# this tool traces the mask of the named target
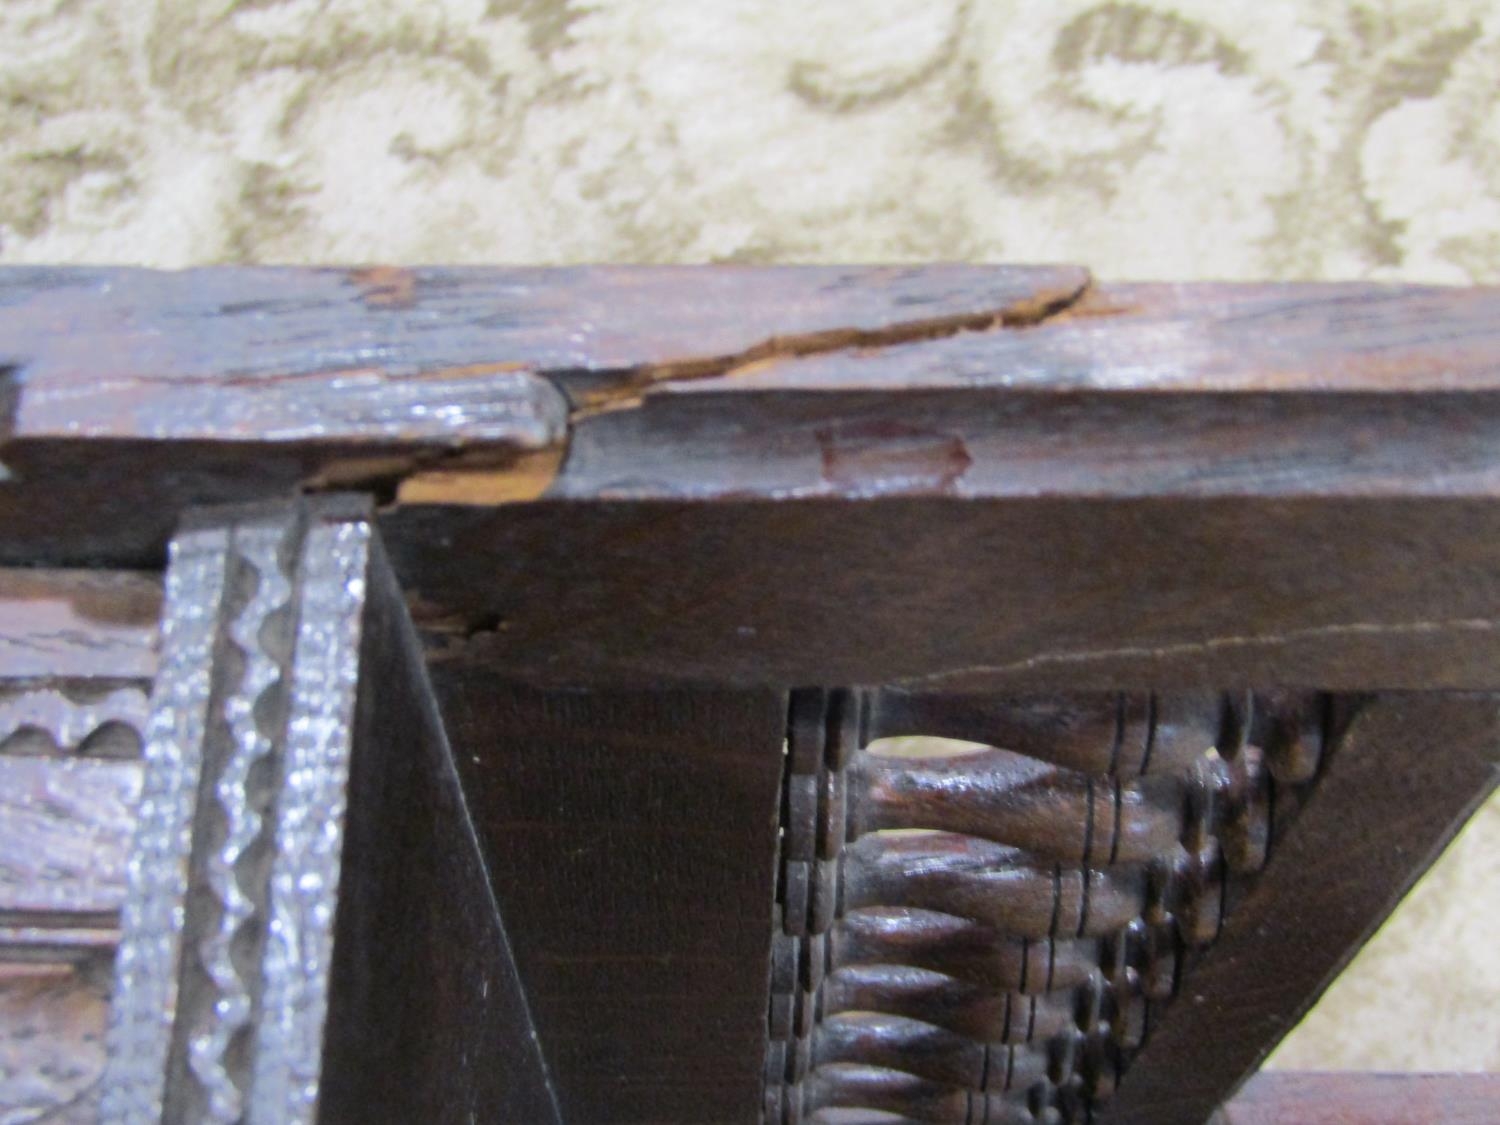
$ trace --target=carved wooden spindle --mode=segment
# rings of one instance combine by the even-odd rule
[[[1006,1095],[992,1095],[950,1086],[906,1072],[856,1064],[837,1064],[816,1070],[807,1084],[806,1100],[809,1111],[842,1108],[854,1108],[900,1113],[905,1120],[943,1125],[968,1125],[976,1121],[994,1125],[1035,1125],[1036,1120],[1023,1102]]]
[[[1011,1044],[987,1042],[909,1017],[875,1012],[838,1013],[821,1020],[814,1034],[813,1062],[816,1067],[843,1061],[900,1070],[937,1082],[993,1093],[1024,1091],[1047,1078],[1051,1064],[1048,1050],[1033,1043]]]
[[[1041,696],[964,695],[884,689],[874,693],[868,706],[867,735],[870,740],[896,736],[940,737],[1002,747],[1036,760],[1087,774],[1129,780],[1146,773],[1181,773],[1201,755],[1205,747],[1218,743],[1226,724],[1233,722],[1233,701],[1211,693],[1167,693],[1148,695],[1105,693]]]
[[[1145,880],[1139,868],[1091,869],[1046,862],[1027,852],[971,836],[945,832],[912,836],[867,835],[844,849],[841,859],[841,900],[845,908],[900,903],[986,923],[1003,932],[1022,938],[1083,937],[1110,932],[1137,916],[1145,906]]]
[[[1011,845],[1060,862],[1098,866],[1146,861],[1172,848],[1182,836],[1183,784],[1176,776],[1146,776],[1127,783],[1079,774],[1010,751],[1000,749],[928,760],[886,758],[866,751],[855,757],[848,786],[848,816],[852,835],[893,828],[929,828],[967,834]]]
[[[988,1042],[1026,1043],[1039,1041],[1075,1025],[1076,1007],[1071,992],[1061,991],[1038,996],[998,991],[912,966],[857,965],[839,968],[824,979],[820,995],[820,1012],[825,1015],[843,1012],[876,1011],[920,1020]]]
[[[852,909],[840,917],[827,937],[828,968],[846,964],[905,964],[928,969],[993,987],[1027,993],[1048,991],[1080,984],[1100,964],[1098,940],[1021,936],[949,913],[905,906]]]
[[[767,1120],[791,1122],[824,1108],[887,1109],[917,1120],[984,1120],[997,1093],[1016,1120],[1080,1120],[1109,1095],[1176,987],[1186,953],[1215,939],[1234,884],[1264,866],[1271,845],[1276,787],[1307,783],[1321,757],[1324,726],[1317,697],[1188,693],[1143,697],[1096,695],[993,700],[899,692],[804,693],[794,699],[785,787],[785,840],[767,1072]],[[932,757],[894,756],[863,747],[874,737],[926,734],[990,743],[989,749]],[[1022,1099],[1009,1079],[996,1088],[989,1067],[1003,1052],[1008,1070],[1021,1061]]]

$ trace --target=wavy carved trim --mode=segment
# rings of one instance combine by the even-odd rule
[[[103,1087],[103,1116],[110,1120],[313,1121],[316,1115],[360,645],[373,531],[362,506],[334,499],[208,513],[174,540],[168,572],[162,658],[149,717],[143,801],[130,859],[108,1039],[110,1060]]]
[[[149,707],[147,689],[142,686],[119,687],[102,692],[71,684],[66,688],[53,687],[0,689],[0,754],[76,754],[133,759],[140,756]]]

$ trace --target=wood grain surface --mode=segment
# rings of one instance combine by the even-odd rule
[[[0,982],[0,1121],[54,1125],[98,1125],[98,1086],[106,1060],[104,1041],[109,991],[109,958],[107,954],[75,965],[1,967]]]
[[[1058,692],[1253,687],[1396,692],[1364,714],[1276,862],[1193,979],[1207,1001],[1181,1004],[1121,1091],[1120,1120],[1201,1119],[1321,986],[1493,776],[1486,700],[1400,697],[1399,692],[1495,689],[1500,646],[1500,290],[1341,285],[1100,285],[1076,268],[464,270],[374,268],[354,270],[0,270],[0,566],[0,678],[149,677],[155,669],[155,582],[173,526],[187,506],[351,489],[373,495],[393,570],[421,632],[451,751],[409,650],[393,663],[404,693],[365,715],[413,750],[367,784],[356,840],[366,863],[362,941],[380,957],[340,963],[342,1004],[383,973],[380,1005],[345,1007],[333,1045],[339,1105],[457,1111],[514,1097],[525,1112],[594,1121],[753,1120],[759,1104],[780,763],[787,689],[809,685],[890,685],[890,730],[914,734],[961,691]],[[475,1025],[493,1046],[529,1033],[532,1018],[547,1065],[525,1053],[514,1081],[466,1062],[457,1081],[436,1082]],[[1088,841],[1038,836],[1028,844],[1087,857]],[[37,785],[35,760],[11,755],[0,767]],[[1273,973],[1251,958],[1249,926],[1273,953]],[[1272,902],[1321,902],[1319,917],[1274,911]],[[981,706],[954,719],[951,734],[983,727]],[[62,882],[86,897],[100,889],[82,869]],[[129,764],[73,762],[50,779]],[[507,928],[528,1001],[506,967]],[[66,568],[136,568],[108,580]]]
[[[679,690],[648,693],[532,689],[479,677],[438,689],[456,756],[549,1066],[557,1082],[564,1120],[595,1122],[752,1122],[758,1120],[765,1034],[781,745],[786,722],[785,697],[774,691]]]
[[[941,500],[893,497],[866,501],[533,504],[497,509],[397,509],[386,517],[388,544],[433,640],[436,679],[466,667],[536,679],[652,684],[715,681],[738,684],[874,683],[926,690],[1030,691],[1308,685],[1334,690],[1495,687],[1500,666],[1500,505],[1489,499],[1286,498]]]
[[[156,667],[157,620],[161,602],[160,578],[156,573],[112,570],[58,570],[42,568],[0,568],[0,679],[38,679],[73,677],[110,680],[150,678]]]

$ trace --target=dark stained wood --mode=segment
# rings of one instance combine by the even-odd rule
[[[627,404],[659,382],[707,377],[776,355],[893,342],[1038,318],[1075,299],[1088,280],[1081,269],[945,267],[902,269],[827,267],[806,269],[344,270],[205,270],[171,274],[146,271],[11,269],[0,275],[0,458],[14,479],[0,485],[0,560],[156,563],[176,513],[185,506],[258,498],[307,487],[364,485],[391,492],[412,476],[454,466],[528,478],[501,491],[522,498],[545,490],[566,446],[572,412]],[[67,512],[67,529],[38,509],[44,481],[47,511]],[[541,468],[522,454],[553,450]]]
[[[865,731],[870,740],[915,735],[953,739],[1002,748],[1082,773],[1132,779],[1146,772],[1173,772],[1199,759],[1205,746],[1216,744],[1234,718],[1234,708],[1242,702],[1208,693],[1159,693],[1132,695],[1109,692],[1010,697],[992,693],[953,694],[885,689],[872,693]]]
[[[498,509],[397,509],[383,523],[398,573],[435,638],[435,674],[512,675],[623,683],[880,683],[915,689],[1037,691],[1133,688],[1312,685],[1333,690],[1493,687],[1500,667],[1500,504],[1488,499],[1305,498],[973,501],[896,498],[855,502],[534,504]]]
[[[1367,1125],[1492,1125],[1500,1111],[1500,1074],[1309,1072],[1271,1071],[1253,1076],[1211,1120],[1211,1125]]]
[[[1094,859],[1103,870],[1058,865],[1032,853],[969,836],[941,832],[913,837],[868,836],[842,851],[841,899],[847,909],[898,904],[978,921],[1016,938],[1037,939],[1079,937],[1116,931],[1143,912],[1147,903],[1144,873],[1137,868],[1108,871],[1108,849]],[[907,826],[928,829],[936,826],[914,802]],[[1070,828],[1075,821],[1075,810],[1066,808],[1048,814]]]
[[[6,516],[0,559],[127,563],[158,558],[172,512],[180,506],[291,490],[365,483],[416,507],[536,498],[793,499],[895,496],[1462,495],[1494,492],[1500,380],[1492,360],[1500,290],[1376,286],[1093,285],[1076,268],[823,269],[608,269],[548,271],[9,271],[0,282],[0,355],[8,365],[10,420],[2,455],[15,479],[0,490]],[[39,522],[27,488],[39,481],[70,493],[61,524]],[[127,485],[141,500],[101,520],[97,484]]]
[[[1457,496],[1494,493],[1500,481],[1492,446],[1500,426],[1500,388],[1382,391],[1360,386],[1356,378],[1329,388],[1099,387],[1010,386],[976,376],[971,384],[897,389],[803,385],[759,389],[754,378],[717,388],[710,382],[669,385],[634,409],[622,409],[584,420],[575,431],[567,464],[547,494],[558,499],[727,500],[925,496],[971,498],[1197,496]],[[1050,331],[1038,327],[1005,334],[1029,341]],[[863,359],[842,360],[857,370]]]
[[[112,937],[111,836],[90,837],[94,778],[130,779],[135,742],[95,735],[157,669],[154,577],[185,507],[355,489],[373,497],[395,577],[377,567],[357,704],[358,740],[326,1059],[324,1118],[425,1120],[744,1121],[843,1105],[915,1106],[933,1120],[1030,1121],[1043,1102],[1072,1120],[1113,1089],[1117,1066],[1154,1032],[1118,1103],[1123,1120],[1200,1120],[1320,989],[1494,775],[1491,700],[1382,696],[1369,705],[1294,824],[1323,743],[1310,709],[1239,738],[1244,688],[1378,693],[1500,687],[1500,291],[1353,285],[1097,285],[1077,268],[408,270],[0,270],[0,565],[0,755],[11,811],[43,820],[39,849],[1,851],[0,961],[74,982]],[[942,734],[1004,745],[963,765],[843,759],[838,724],[876,735]],[[830,707],[780,785],[788,688]],[[1180,945],[1211,942],[1226,903],[1238,909],[1168,1011]],[[1289,822],[1269,875],[1241,901],[1241,884]],[[945,836],[842,838],[894,825],[947,829]],[[396,589],[398,581],[426,644],[431,687]],[[1289,1083],[1268,1096],[1314,1104],[1316,1093]],[[1239,748],[1205,764],[1204,744]]]
[[[1291,824],[1309,778],[1300,758],[1317,758],[1331,701],[1315,694],[1183,693],[1134,697],[1091,694],[981,701],[971,697],[923,697],[886,690],[798,691],[791,698],[767,1058],[767,1122],[794,1125],[824,1106],[893,1110],[910,1118],[967,1125],[1000,1111],[1019,1121],[1087,1121],[1100,1110],[1152,1027],[1171,1019],[1184,956],[1213,945],[1224,917],[1265,862],[1272,818]],[[989,735],[1006,748],[864,741],[893,727],[922,727]],[[1288,781],[1273,790],[1270,771],[1277,760]]]
[[[1088,866],[1142,862],[1172,847],[1183,836],[1183,782],[1177,777],[1150,776],[1116,786],[1073,771],[1063,770],[1007,750],[990,749],[976,754],[914,762],[863,754],[851,771],[847,813],[850,835],[895,828],[941,829],[1021,848],[1040,859]],[[959,851],[959,866],[981,866],[998,860],[967,842]]]
[[[1188,972],[1176,1004],[1123,1078],[1102,1122],[1164,1125],[1201,1123],[1253,1070],[1312,1003],[1446,843],[1468,812],[1495,787],[1500,757],[1500,698],[1493,696],[1391,695],[1378,697],[1358,711],[1293,826],[1279,842],[1264,873],[1228,917],[1217,943]]]
[[[948,333],[906,347],[783,357],[717,384],[671,386],[669,394],[777,389],[865,389],[892,392],[965,387],[1062,392],[1083,390],[1296,391],[1440,392],[1500,389],[1500,376],[1491,350],[1500,286],[1461,288],[1363,283],[1126,283],[1094,282],[1074,300],[1019,325],[1022,331],[985,330]]]
[[[0,346],[9,368],[11,419],[0,447],[0,562],[158,565],[172,515],[186,504],[351,485],[389,499],[380,524],[422,625],[474,638],[459,655],[496,674],[559,682],[883,683],[946,689],[1304,683],[1324,687],[1487,688],[1500,661],[1500,515],[1500,371],[1493,362],[1500,291],[1377,286],[1088,286],[1080,270],[915,269],[186,272],[18,270],[0,278]]]
[[[750,1122],[758,1120],[766,1014],[780,754],[786,719],[784,696],[775,691],[680,691],[645,693],[531,689],[479,678],[448,685],[440,698],[549,1066],[555,1076],[565,1120],[585,1122]]]
[[[371,580],[372,612],[365,625],[361,664],[379,673],[361,677],[356,716],[357,753],[350,782],[350,812],[324,1057],[325,1083],[320,1122],[366,1122],[374,1112],[393,1121],[561,1123],[556,1093],[538,1038],[472,821],[476,808],[466,799],[420,657],[415,635],[378,546]]]
[[[275,414],[236,418],[227,410],[237,390],[266,391],[267,401],[296,410],[280,383],[299,378],[304,392],[342,375],[347,405],[375,401],[361,392],[384,381],[483,377],[514,372],[565,373],[576,385],[603,384],[649,367],[700,373],[769,357],[877,343],[894,331],[898,340],[1038,318],[1078,296],[1088,279],[1077,267],[728,267],[710,269],[671,267],[586,267],[567,269],[432,268],[375,270],[224,268],[181,271],[7,268],[0,276],[0,355],[11,370],[17,435],[148,437],[195,432],[212,440],[290,440],[295,434],[261,432],[276,427]],[[154,396],[193,387],[208,412],[179,419]],[[368,440],[389,405],[363,421],[345,411],[320,424]],[[504,435],[478,430],[475,436],[522,442],[524,413]],[[475,425],[475,418],[428,421],[451,432]]]

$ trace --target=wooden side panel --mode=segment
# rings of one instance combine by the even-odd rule
[[[531,689],[478,678],[444,685],[443,707],[549,1064],[555,1076],[565,1120],[584,1122],[752,1122],[759,1114],[785,698],[775,691],[686,690],[640,693]]]
[[[1198,1125],[1253,1070],[1318,996],[1441,849],[1465,816],[1495,785],[1500,757],[1500,699],[1494,696],[1382,695],[1357,712],[1296,822],[1278,845],[1265,872],[1228,919],[1217,944],[1189,972],[1171,1015],[1152,1035],[1101,1120],[1114,1125]]]
[[[375,1116],[394,1121],[558,1123],[556,1099],[465,800],[412,628],[388,568],[377,550],[371,613],[366,623],[355,725],[358,748],[351,777],[350,812],[324,1060],[325,1087],[320,1122],[363,1123]]]
[[[1031,691],[1309,685],[1328,690],[1492,688],[1500,679],[1500,507],[1489,499],[1270,498],[967,501],[893,498],[855,502],[537,504],[498,509],[398,509],[384,517],[383,529],[399,576],[431,630],[444,630],[435,678],[448,676],[446,663],[474,665],[469,674],[643,685],[667,683],[882,684],[914,689]]]

